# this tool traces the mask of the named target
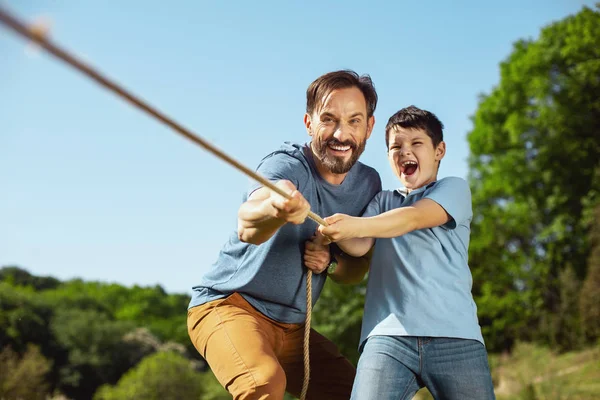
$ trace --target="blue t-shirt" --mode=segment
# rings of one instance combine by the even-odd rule
[[[477,309],[471,293],[472,278],[468,264],[468,250],[472,213],[470,189],[466,181],[456,177],[447,177],[406,194],[401,191],[383,191],[374,198],[365,211],[364,217],[374,216],[396,208],[410,206],[421,199],[428,198],[441,205],[452,218],[444,225],[427,229],[420,229],[395,238],[376,239],[374,252],[369,274],[360,342],[361,346],[367,338],[374,335],[397,336],[447,337],[477,340],[484,344],[477,316]]]
[[[318,224],[308,218],[302,225],[285,224],[267,241],[259,245],[244,243],[239,240],[237,231],[232,232],[228,242],[224,245],[216,261],[193,291],[190,308],[238,292],[254,307],[269,318],[286,323],[303,323],[306,311],[306,268],[303,263],[305,243],[315,234]],[[281,148],[265,157],[256,171],[271,181],[286,179],[292,182],[311,205],[311,210],[324,218],[338,212],[356,216],[361,215],[370,201],[381,189],[380,176],[374,169],[358,162],[351,168],[341,185],[333,185],[322,179],[316,169],[309,145],[298,145],[285,142]],[[313,303],[318,299],[326,278],[326,274],[313,274],[312,289]],[[253,182],[243,201],[261,185]]]

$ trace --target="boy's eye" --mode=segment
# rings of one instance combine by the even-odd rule
[[[420,145],[423,143],[419,141],[416,142],[414,142],[413,145]]]

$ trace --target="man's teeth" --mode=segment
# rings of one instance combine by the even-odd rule
[[[350,146],[332,145],[329,146],[329,147],[334,150],[339,151],[346,151],[350,149],[352,147]]]

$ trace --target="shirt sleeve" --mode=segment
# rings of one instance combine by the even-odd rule
[[[381,207],[382,193],[384,192],[378,192],[373,198],[367,206],[363,214],[362,213],[362,217],[370,217],[378,215],[381,213]]]
[[[434,186],[425,194],[424,198],[428,198],[438,203],[450,215],[451,219],[443,226],[448,229],[453,229],[462,224],[468,223],[472,217],[471,192],[467,182],[463,179],[456,177],[448,177],[436,182]]]
[[[309,172],[304,164],[296,158],[284,152],[275,152],[265,157],[258,166],[256,172],[270,181],[274,183],[280,180],[288,180],[294,184],[299,191],[303,191],[303,186],[308,179]],[[264,185],[252,179],[248,188],[246,199],[255,191]]]

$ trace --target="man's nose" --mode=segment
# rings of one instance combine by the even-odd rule
[[[350,132],[350,128],[346,125],[342,123],[341,123],[339,124],[338,124],[337,128],[334,132],[333,137],[337,140],[341,142],[345,142],[351,138]]]

